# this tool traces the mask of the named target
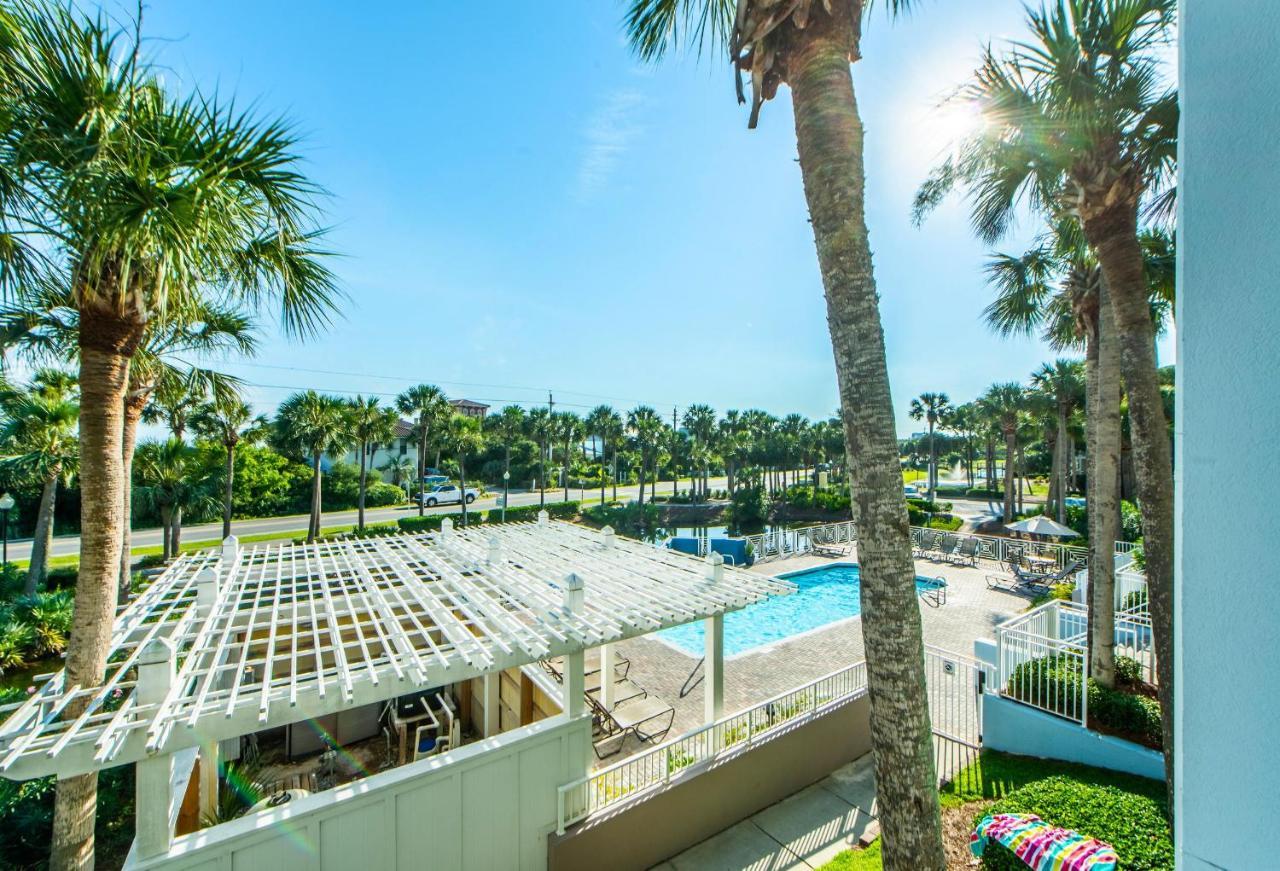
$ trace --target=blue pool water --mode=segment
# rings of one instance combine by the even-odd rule
[[[780,576],[796,584],[797,591],[789,595],[773,597],[744,609],[726,614],[724,619],[725,655],[730,656],[774,643],[807,631],[860,614],[860,578],[858,565],[834,564]],[[692,623],[666,629],[657,633],[661,639],[692,655],[701,657],[705,649],[703,621]],[[930,578],[916,577],[917,592],[937,587],[937,582]]]

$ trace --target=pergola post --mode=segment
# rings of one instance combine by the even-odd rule
[[[544,527],[548,526],[549,520],[549,512],[544,509],[538,512],[537,517],[537,525],[540,527]]]
[[[454,529],[454,522],[449,518],[447,517],[442,520],[440,528],[441,537],[442,541],[449,541],[453,535]]]
[[[724,654],[723,616],[718,614],[704,619],[705,639],[704,683],[705,700],[704,705],[706,723],[711,723],[723,717],[724,682],[723,661]]]
[[[223,539],[222,548],[222,564],[225,568],[229,568],[234,565],[238,558],[240,550],[238,537],[231,535]]]
[[[704,620],[705,647],[704,652],[704,716],[707,723],[713,722],[723,717],[724,678],[723,667],[724,650],[723,627],[723,614],[717,614]],[[706,556],[708,582],[719,584],[724,580],[724,558],[720,553],[712,552]]]
[[[172,829],[170,817],[173,796],[172,777],[172,754],[163,754],[136,762],[136,843],[140,857],[146,858],[169,852],[172,840]],[[138,659],[138,677],[136,697],[140,706],[155,705],[163,701],[173,682],[175,671],[175,653],[170,641],[155,637],[145,646]]]
[[[220,769],[219,741],[201,743],[199,751],[198,780],[198,806],[200,819],[213,818],[217,810]],[[219,593],[219,575],[216,570],[205,568],[196,576],[197,598],[197,617],[202,622],[209,619]],[[229,537],[224,544],[230,542],[234,544],[234,537]],[[233,557],[231,561],[224,564],[231,565],[234,561]]]
[[[585,654],[581,648],[565,656],[564,669],[564,711],[569,719],[575,719],[583,714],[585,689]],[[581,577],[574,573],[569,573],[564,579],[564,608],[571,614],[581,613],[585,596]],[[540,516],[546,512],[540,512]]]
[[[484,714],[483,733],[486,738],[496,736],[500,731],[500,700],[501,672],[488,672],[483,677],[483,708]]]
[[[503,559],[502,546],[501,540],[496,536],[489,536],[488,543],[487,562],[491,565],[496,565],[501,563]]]
[[[612,710],[615,704],[616,690],[614,678],[615,655],[613,645],[609,644],[600,645],[601,704],[607,710]],[[616,535],[614,529],[610,526],[604,526],[601,531],[603,548],[612,549],[616,544]]]

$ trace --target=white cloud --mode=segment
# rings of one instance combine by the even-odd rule
[[[580,201],[590,200],[608,184],[630,144],[643,130],[634,117],[637,109],[643,105],[644,98],[638,91],[625,89],[611,92],[603,104],[592,115],[583,131],[584,149],[577,175],[575,194]]]

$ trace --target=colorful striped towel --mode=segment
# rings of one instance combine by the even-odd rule
[[[1033,814],[995,814],[986,816],[971,834],[970,847],[975,856],[981,856],[988,838],[995,840],[1011,850],[1020,859],[1035,871],[1113,871],[1117,866],[1118,858],[1113,848],[1095,839],[1086,837],[1074,831],[1051,826]]]

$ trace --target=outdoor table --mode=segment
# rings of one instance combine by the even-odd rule
[[[1050,570],[1056,567],[1058,561],[1054,558],[1049,557],[1029,556],[1024,557],[1028,564],[1034,569],[1040,571]]]

